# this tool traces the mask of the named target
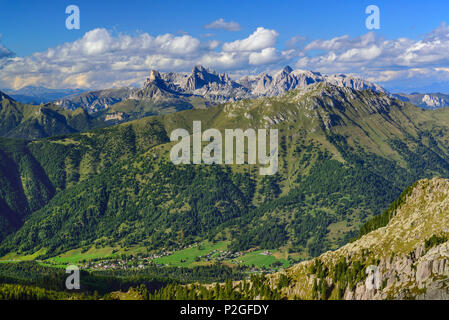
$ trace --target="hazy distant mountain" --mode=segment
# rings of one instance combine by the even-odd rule
[[[69,109],[73,110],[81,107],[91,113],[106,109],[110,106],[119,102],[129,97],[130,95],[135,89],[128,87],[122,87],[124,88],[109,89],[94,91],[85,92],[78,94],[73,94],[55,102],[55,104],[61,106],[62,108]]]
[[[83,131],[97,127],[102,126],[103,122],[97,120],[88,115],[86,111],[82,109],[73,111],[62,109],[52,104],[47,104],[38,106],[20,103],[0,91],[0,137],[27,139],[35,139],[64,134],[68,134]]]
[[[4,92],[17,101],[22,103],[31,104],[38,104],[51,102],[58,99],[61,99],[67,96],[84,92],[86,90],[78,89],[49,89],[44,87],[38,86],[27,86],[17,90],[9,89],[3,89]]]
[[[288,66],[273,75],[265,73],[255,76],[246,76],[237,82],[250,89],[252,96],[256,97],[265,96],[276,96],[290,90],[298,88],[303,88],[311,84],[319,82],[325,82],[342,87],[347,87],[358,90],[366,90],[368,89],[379,92],[387,93],[387,91],[381,87],[375,84],[356,77],[342,74],[328,76],[315,72],[303,70],[294,70]]]
[[[440,93],[430,93],[426,94],[416,93],[406,94],[400,93],[398,94],[394,94],[393,96],[404,101],[406,101],[427,109],[436,109],[445,107],[449,107],[449,95]]]

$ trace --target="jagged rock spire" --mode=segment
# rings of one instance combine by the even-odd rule
[[[294,70],[289,66],[288,65],[284,67],[283,72],[288,73],[288,74],[292,72]]]
[[[152,69],[150,72],[150,75],[148,79],[147,77],[147,81],[150,82],[155,82],[161,79],[160,74],[157,70]]]

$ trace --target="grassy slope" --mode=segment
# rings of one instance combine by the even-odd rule
[[[35,139],[62,134],[68,134],[80,131],[85,131],[102,125],[102,123],[92,118],[82,109],[78,109],[73,111],[65,110],[53,105],[49,104],[38,106],[24,104],[5,98],[0,101],[0,136],[12,138]]]

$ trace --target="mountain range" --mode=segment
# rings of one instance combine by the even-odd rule
[[[217,104],[245,99],[254,99],[281,95],[290,90],[302,90],[313,84],[322,82],[360,90],[373,90],[377,92],[387,92],[379,86],[354,77],[344,75],[326,76],[309,71],[293,70],[288,66],[273,75],[265,74],[243,78],[235,82],[225,73],[220,74],[201,66],[195,66],[190,74],[169,72],[163,73],[153,70],[141,88],[128,87],[84,92],[80,90],[50,90],[40,87],[26,87],[18,91],[14,91],[12,96],[2,93],[3,117],[2,122],[4,126],[0,136],[17,138],[36,139],[54,135],[72,133],[161,114],[166,114],[183,110],[208,108]],[[43,103],[37,108],[33,104],[20,102],[12,97],[18,97],[20,101],[31,101],[23,98],[20,94],[36,97],[46,94],[50,101],[58,95],[64,95],[64,98],[53,102]]]
[[[194,108],[200,105],[206,107],[216,104],[245,99],[276,96],[297,88],[304,88],[311,84],[319,82],[325,82],[339,86],[344,86],[359,90],[371,90],[390,94],[387,90],[376,84],[351,75],[340,74],[327,76],[317,72],[302,70],[293,70],[289,65],[273,74],[263,73],[257,75],[245,76],[235,81],[226,73],[219,73],[197,64],[190,73],[160,72],[151,69],[149,76],[141,88],[127,87],[90,91],[79,89],[49,89],[42,87],[27,86],[18,90],[2,89],[5,93],[15,100],[25,104],[39,104],[52,102],[65,109],[72,109],[83,108],[91,114],[104,111],[101,117],[119,121],[130,120],[145,116]],[[449,96],[442,93],[395,93],[391,96],[424,108],[435,109],[449,106]],[[110,108],[119,102],[124,102],[117,108]],[[119,108],[125,111],[114,111]],[[107,118],[105,113],[111,114]]]
[[[407,101],[421,107],[428,109],[435,109],[447,107],[449,106],[449,95],[440,93],[431,93],[427,94],[415,93],[409,94],[394,94],[395,97],[404,101]]]
[[[197,108],[207,108],[213,105],[245,99],[254,99],[281,95],[289,90],[304,89],[312,84],[324,82],[338,86],[352,88],[358,90],[372,90],[376,92],[381,92],[404,101],[410,102],[421,107],[433,109],[447,106],[449,99],[445,94],[392,94],[378,85],[353,76],[343,74],[327,76],[316,72],[300,70],[294,70],[288,66],[273,74],[263,73],[258,75],[246,76],[234,82],[225,72],[221,74],[199,65],[193,68],[191,73],[159,72],[151,69],[149,76],[141,88],[127,87],[83,92],[82,90],[52,90],[40,87],[33,87],[29,86],[17,91],[6,91],[14,94],[9,96],[23,103],[33,104],[37,101],[53,101],[54,105],[63,109],[73,110],[81,108],[103,125],[108,125],[137,119],[149,116],[168,113]]]
[[[171,102],[169,103],[184,106],[180,108],[189,109],[193,107],[191,102],[192,98],[202,101],[206,106],[244,99],[252,99],[262,97],[270,97],[279,95],[294,89],[304,88],[313,83],[325,82],[339,86],[344,86],[359,90],[372,90],[380,92],[387,92],[382,87],[359,78],[341,74],[329,76],[310,71],[294,70],[288,66],[272,75],[265,73],[254,76],[246,76],[234,82],[226,73],[218,73],[202,66],[195,66],[190,73],[179,73],[169,72],[161,73],[155,70],[150,70],[150,74],[141,89],[133,88],[110,89],[86,93],[66,97],[56,102],[63,107],[73,109],[82,107],[92,112],[110,108],[113,103],[131,101],[138,105],[152,102],[152,105]]]

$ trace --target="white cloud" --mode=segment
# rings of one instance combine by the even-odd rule
[[[347,44],[349,37],[348,35],[343,35],[345,36],[336,37],[332,39],[328,40],[315,40],[308,44],[304,49],[305,51],[314,50],[337,50],[344,46]]]
[[[326,40],[315,40],[306,45],[304,49],[306,51],[314,50],[337,51],[350,49],[355,48],[363,48],[376,43],[376,35],[374,32],[370,32],[362,36],[350,39],[349,35],[345,35]]]
[[[402,79],[412,82],[415,78],[421,81],[426,77],[434,77],[438,74],[438,79],[449,80],[448,73],[437,72],[435,68],[449,68],[449,28],[443,22],[439,27],[427,34],[421,39],[416,40],[404,38],[385,40],[371,32],[359,37],[352,38],[346,35],[324,40],[315,40],[307,44],[302,51],[303,55],[297,62],[295,66],[299,68],[305,68],[325,73],[355,73],[375,82],[386,82]]]
[[[51,48],[44,52],[38,52],[26,57],[5,57],[0,60],[0,87],[10,87],[19,88],[25,85],[41,85],[52,88],[69,87],[103,88],[112,86],[138,84],[142,83],[147,76],[150,69],[155,69],[163,71],[187,71],[194,65],[199,63],[221,71],[247,70],[253,66],[261,66],[271,64],[277,60],[284,61],[288,55],[273,48],[278,35],[276,31],[259,28],[247,38],[224,44],[220,49],[221,42],[215,39],[207,39],[203,41],[186,34],[165,34],[154,36],[144,33],[133,36],[122,34],[114,35],[103,27],[86,32],[80,39]],[[229,50],[222,50],[225,46]]]
[[[379,47],[375,45],[371,45],[370,47],[364,48],[356,48],[350,49],[345,52],[340,56],[340,60],[343,61],[349,61],[353,62],[358,61],[364,61],[371,60],[376,58],[380,55],[382,51]]]
[[[253,65],[271,64],[277,61],[279,61],[279,55],[278,51],[274,48],[265,48],[259,52],[252,52],[249,56],[249,63]]]
[[[238,31],[242,29],[240,24],[236,22],[233,21],[227,22],[222,18],[218,18],[220,19],[214,21],[209,24],[205,25],[204,28],[209,29],[222,29],[230,31]]]
[[[77,44],[81,45],[83,51],[88,55],[97,54],[102,53],[109,49],[111,45],[111,38],[108,32],[104,29],[96,29],[86,33],[82,40]]]
[[[255,51],[260,50],[274,46],[279,35],[275,30],[266,29],[262,27],[258,27],[256,31],[247,38],[241,40],[237,40],[233,42],[225,43],[223,45],[223,51],[228,51],[232,52],[241,51]]]
[[[302,36],[296,35],[291,38],[285,43],[286,47],[290,49],[298,47],[298,46],[306,40],[306,38]]]
[[[5,47],[0,43],[0,59],[4,58],[11,57],[15,54],[7,48]]]
[[[245,56],[235,52],[209,52],[201,57],[198,61],[198,64],[204,65],[214,69],[225,70],[229,70],[241,68],[246,68],[248,65],[248,57],[245,53]]]
[[[212,40],[207,43],[207,47],[211,50],[213,50],[217,49],[221,42],[217,40]]]
[[[127,35],[112,36],[110,32],[102,28],[89,31],[80,39],[23,58],[9,58],[0,60],[0,85],[5,86],[21,87],[26,84],[43,85],[50,87],[105,87],[124,82],[130,84],[142,81],[150,68],[179,70],[191,65],[196,57],[212,47],[218,46],[215,42],[207,43],[204,49],[199,40],[189,35],[179,35],[165,34],[154,37],[145,33],[134,37]]]
[[[0,87],[21,87],[25,85],[41,85],[53,88],[70,87],[78,87],[101,88],[134,84],[139,84],[147,77],[149,69],[156,69],[162,71],[189,71],[194,64],[201,64],[219,71],[226,71],[233,74],[247,74],[280,68],[284,65],[290,64],[297,68],[317,71],[329,74],[338,73],[349,73],[358,75],[382,84],[397,83],[401,81],[428,83],[439,81],[449,81],[449,27],[443,24],[419,39],[402,38],[386,40],[371,32],[358,37],[352,37],[345,35],[329,39],[320,39],[312,41],[303,46],[304,38],[296,35],[286,42],[286,49],[283,50],[275,46],[280,34],[275,30],[259,27],[245,38],[223,43],[211,37],[199,39],[187,34],[164,34],[154,36],[144,33],[133,36],[122,34],[115,35],[103,28],[91,30],[79,39],[26,57],[15,57],[11,51],[0,44]]]

